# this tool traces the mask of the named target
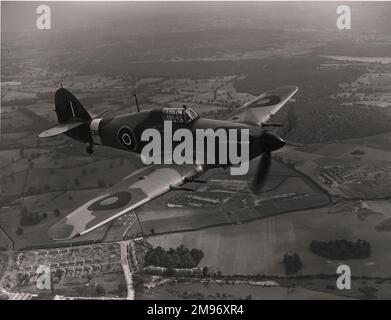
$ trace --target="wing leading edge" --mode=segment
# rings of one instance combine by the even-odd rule
[[[204,170],[202,166],[198,165],[172,165],[168,166],[156,165],[144,167],[126,177],[118,183],[100,195],[89,201],[59,221],[50,228],[47,235],[54,240],[67,240],[87,233],[148,202],[170,191],[174,187],[178,186],[193,178],[202,174]]]
[[[227,119],[234,122],[238,122],[251,124],[259,126],[263,123],[267,122],[270,118],[272,116],[287,103],[292,96],[298,91],[298,86],[284,86],[268,91],[248,102],[243,105],[239,108]]]

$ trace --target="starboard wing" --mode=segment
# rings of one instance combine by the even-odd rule
[[[48,236],[54,240],[64,240],[73,238],[87,233],[152,200],[168,192],[174,188],[186,182],[190,179],[202,174],[204,170],[202,166],[196,164],[194,165],[154,165],[142,168],[126,177],[118,183],[60,220],[49,229]]]
[[[268,121],[272,115],[273,115],[286,104],[289,100],[298,90],[298,86],[284,86],[268,91],[248,102],[243,105],[234,112],[227,120],[235,122],[246,123],[256,125],[260,125]]]

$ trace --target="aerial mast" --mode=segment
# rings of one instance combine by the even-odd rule
[[[135,99],[136,106],[137,108],[137,112],[140,112],[140,110],[138,101],[137,96],[135,89],[133,91],[133,96]]]

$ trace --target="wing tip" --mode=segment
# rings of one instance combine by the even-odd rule
[[[299,89],[300,88],[296,85],[287,85],[279,87],[278,86],[277,90],[279,89],[293,91],[291,92],[296,93]]]
[[[37,136],[40,138],[47,138],[51,137],[50,132],[47,130],[46,130],[42,132]]]

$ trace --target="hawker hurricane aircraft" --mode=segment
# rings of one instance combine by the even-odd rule
[[[284,140],[265,127],[281,124],[267,123],[270,119],[299,89],[295,86],[287,86],[268,91],[239,107],[225,121],[204,118],[200,117],[193,109],[187,107],[179,108],[168,108],[140,111],[136,98],[137,112],[111,117],[103,117],[103,112],[98,115],[91,115],[71,92],[62,87],[55,92],[55,110],[59,124],[41,133],[39,137],[46,138],[64,134],[71,138],[87,144],[87,153],[92,154],[94,145],[100,145],[140,154],[147,142],[141,139],[143,131],[149,128],[154,128],[163,134],[164,124],[168,121],[172,123],[173,130],[184,127],[194,133],[197,129],[221,129],[225,130],[234,129],[248,129],[249,135],[249,160],[262,154],[252,185],[255,191],[260,189],[269,170],[271,159],[271,152],[281,148],[285,145]],[[85,234],[158,197],[172,190],[190,190],[181,185],[190,182],[205,182],[197,179],[208,170],[217,167],[230,167],[232,163],[219,164],[218,160],[212,165],[207,163],[181,164],[151,164],[131,173],[116,184],[57,222],[49,229],[48,234],[51,239],[58,240],[70,239]]]

